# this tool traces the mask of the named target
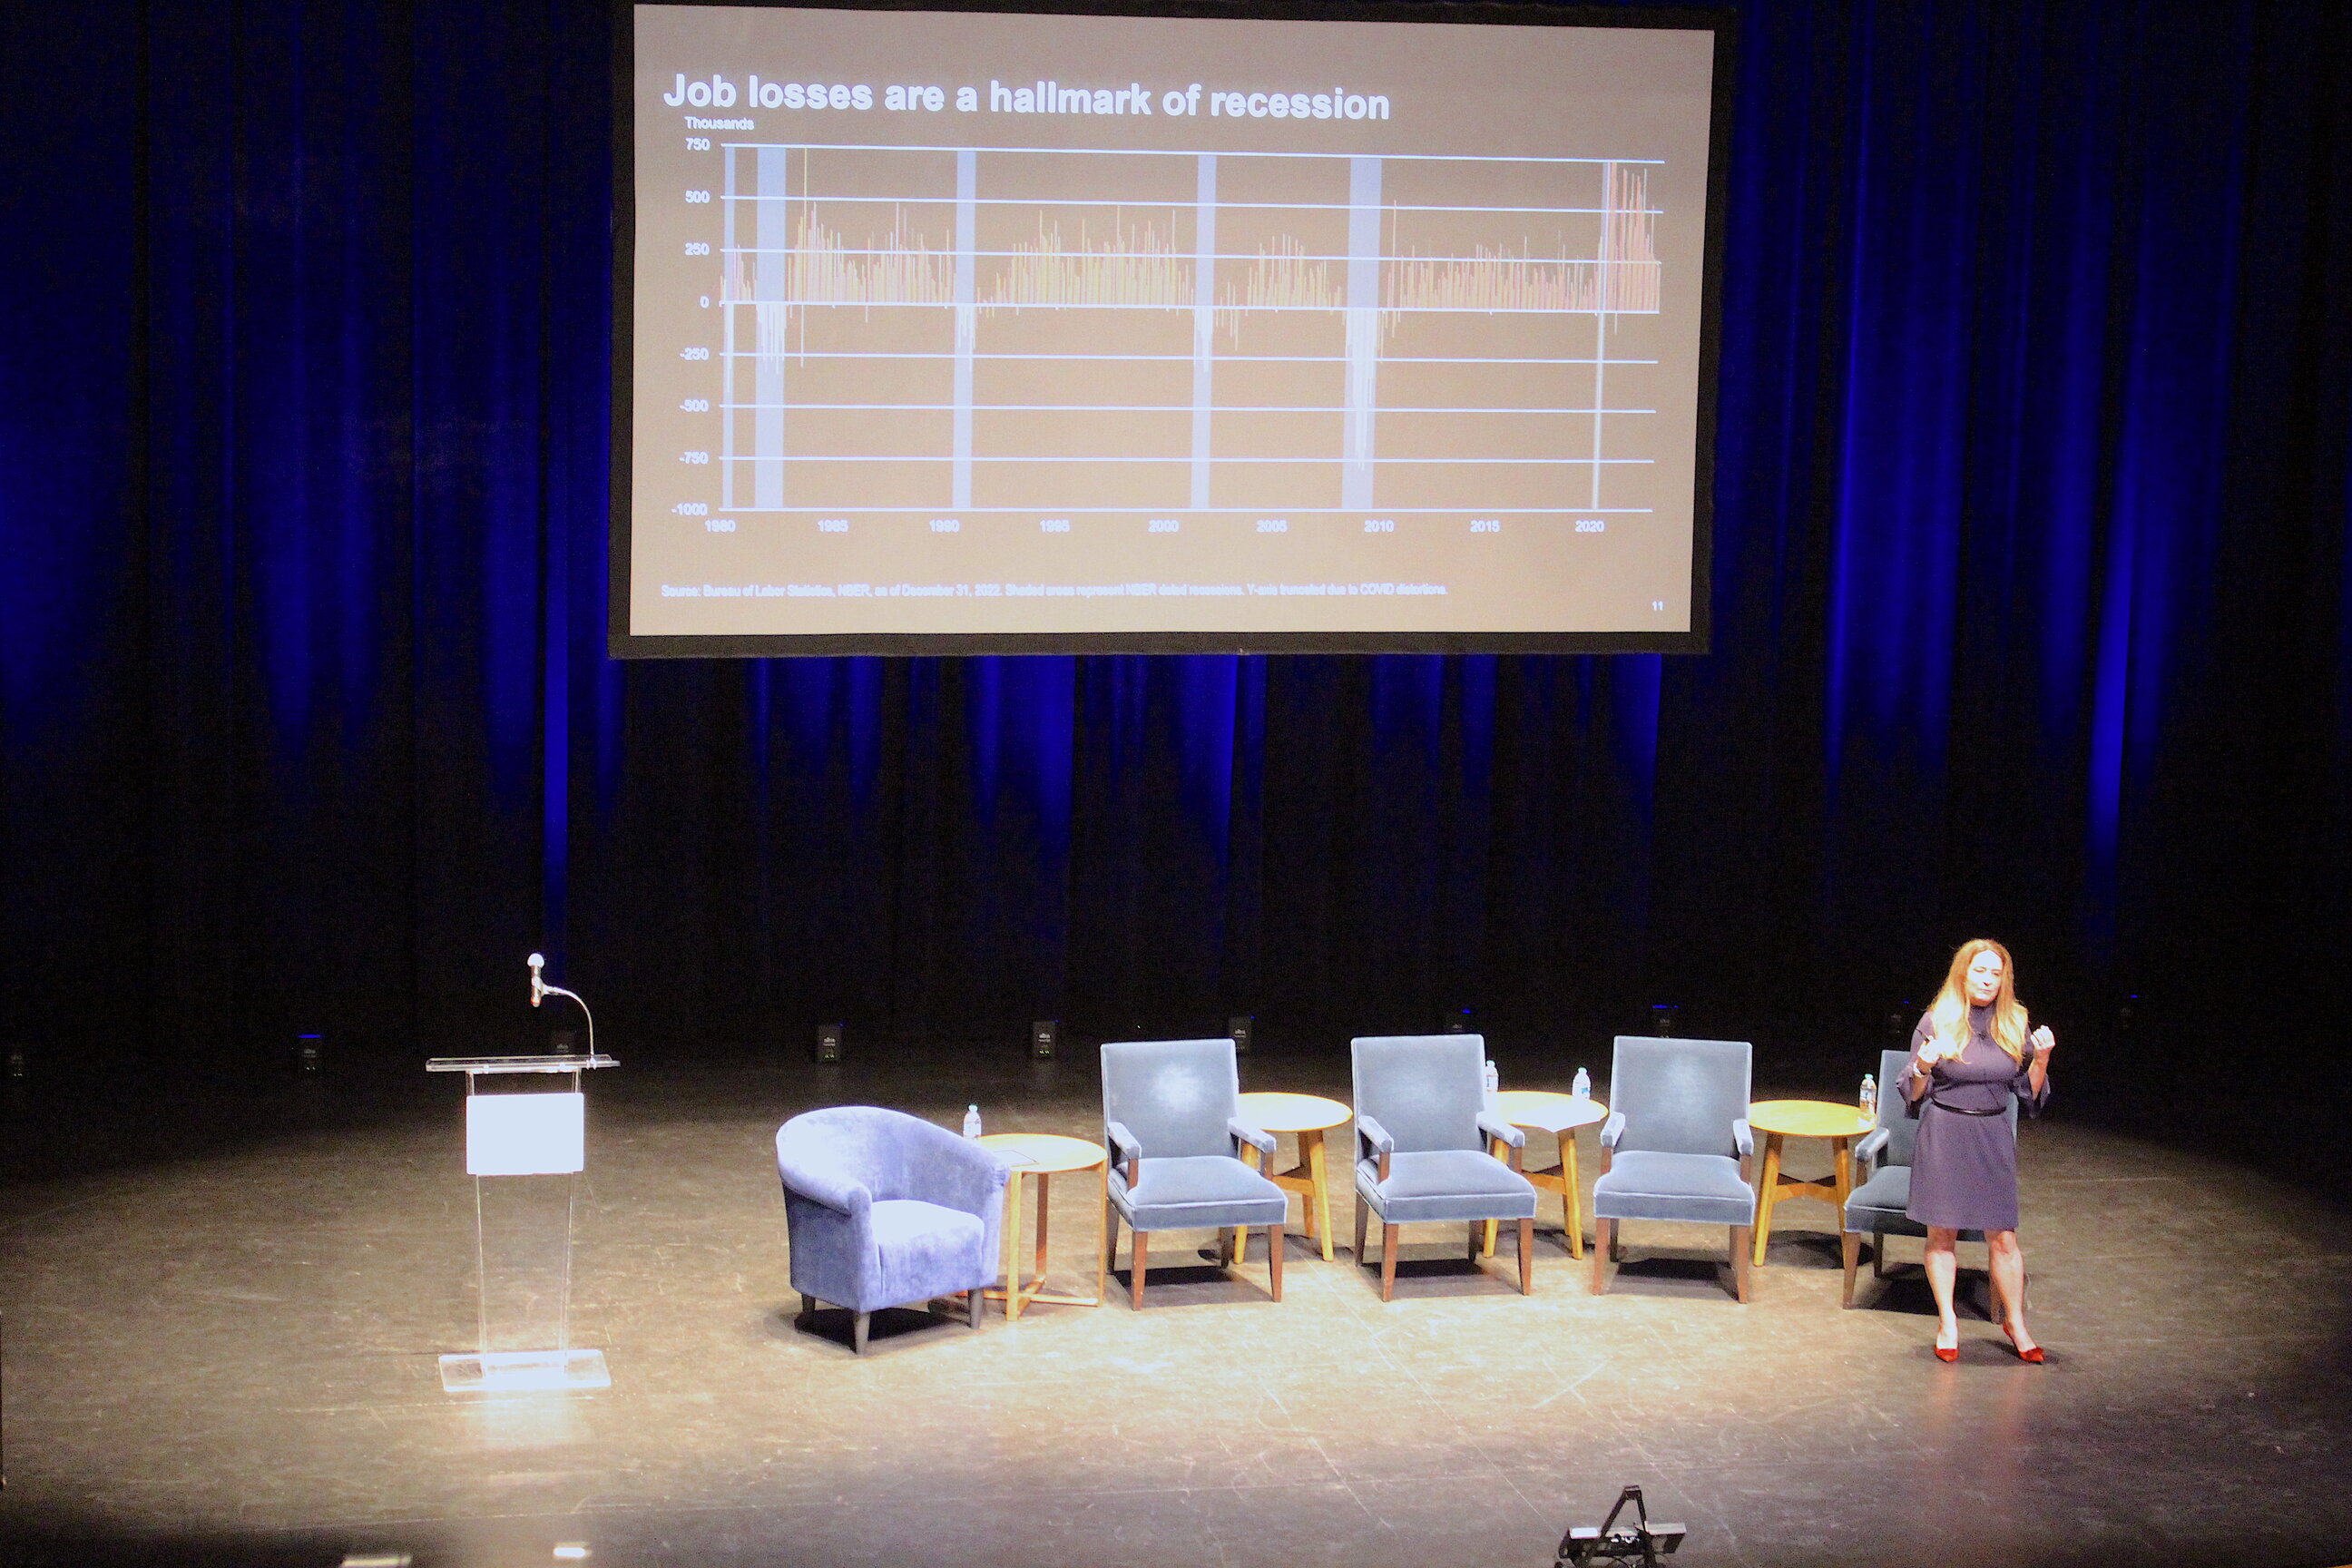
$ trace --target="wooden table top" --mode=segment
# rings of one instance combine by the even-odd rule
[[[1604,1102],[1590,1097],[1580,1100],[1568,1094],[1549,1091],[1505,1090],[1496,1095],[1495,1113],[1511,1125],[1558,1133],[1604,1121],[1609,1113]]]
[[[1240,1121],[1271,1133],[1324,1130],[1351,1120],[1352,1110],[1346,1104],[1323,1097],[1308,1094],[1273,1092],[1252,1092],[1239,1096]]]
[[[982,1135],[977,1142],[983,1147],[1003,1158],[1018,1171],[1040,1173],[1054,1173],[1091,1169],[1105,1163],[1107,1152],[1100,1144],[1061,1135],[1015,1132]]]
[[[1752,1128],[1762,1132],[1811,1137],[1856,1137],[1871,1131],[1875,1124],[1854,1105],[1808,1100],[1782,1100],[1751,1103],[1748,1118]]]

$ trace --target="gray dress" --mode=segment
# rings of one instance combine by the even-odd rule
[[[2038,1115],[2050,1099],[2048,1083],[2037,1097],[2030,1085],[2030,1065],[2016,1064],[1990,1037],[1990,1008],[1970,1007],[1969,1037],[1959,1058],[1939,1060],[1933,1068],[1928,1090],[1914,1102],[1909,1097],[1917,1075],[1916,1053],[1931,1033],[1931,1020],[1924,1016],[1911,1039],[1915,1058],[1897,1080],[1895,1090],[1906,1098],[1906,1113],[1919,1120],[1909,1191],[1907,1216],[1920,1225],[1986,1232],[2014,1231],[2019,1223],[2015,1136],[2005,1112],[2013,1096],[2028,1112]]]

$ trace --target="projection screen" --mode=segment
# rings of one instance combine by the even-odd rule
[[[1724,38],[1706,13],[1650,26],[1520,25],[635,5],[620,19],[611,649],[619,656],[1093,651],[1704,650]]]

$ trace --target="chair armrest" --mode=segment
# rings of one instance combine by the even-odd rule
[[[1121,1161],[1139,1159],[1142,1153],[1139,1141],[1122,1121],[1115,1120],[1106,1122],[1105,1132],[1106,1142],[1109,1144],[1116,1158]]]
[[[1613,1150],[1626,1128],[1626,1118],[1622,1111],[1612,1110],[1605,1120],[1600,1136],[1601,1146],[1605,1150]]]
[[[1114,1163],[1124,1167],[1123,1175],[1130,1184],[1136,1179],[1136,1168],[1143,1153],[1139,1141],[1121,1121],[1112,1120],[1106,1122],[1105,1138],[1112,1152]]]
[[[1477,1128],[1489,1138],[1499,1141],[1515,1149],[1523,1149],[1526,1142],[1526,1131],[1488,1112],[1481,1111],[1476,1120]]]
[[[1276,1141],[1273,1134],[1244,1122],[1237,1118],[1229,1118],[1228,1131],[1233,1137],[1255,1148],[1264,1155],[1271,1157],[1276,1150]]]
[[[1377,1119],[1368,1114],[1360,1113],[1355,1120],[1357,1135],[1360,1141],[1360,1158],[1366,1152],[1380,1154],[1391,1154],[1395,1151],[1393,1139]]]
[[[1754,1144],[1751,1127],[1747,1118],[1734,1120],[1732,1130],[1736,1147],[1743,1159],[1752,1156],[1754,1152]]]
[[[779,1161],[779,1176],[785,1189],[857,1219],[869,1210],[873,1196],[868,1186],[853,1179],[833,1176],[799,1165],[787,1165]]]
[[[984,1215],[991,1204],[1000,1200],[1014,1166],[993,1150],[949,1132],[943,1138],[924,1140],[929,1146],[917,1164],[911,1162],[908,1175],[911,1195],[975,1215]]]
[[[1864,1137],[1854,1149],[1853,1157],[1858,1164],[1868,1164],[1874,1161],[1890,1141],[1891,1133],[1889,1128],[1878,1127]]]

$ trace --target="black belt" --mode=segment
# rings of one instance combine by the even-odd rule
[[[1958,1115],[1981,1118],[2006,1115],[2007,1106],[1981,1110],[1971,1110],[1947,1104],[1930,1095],[1927,1102],[1941,1110]]]

